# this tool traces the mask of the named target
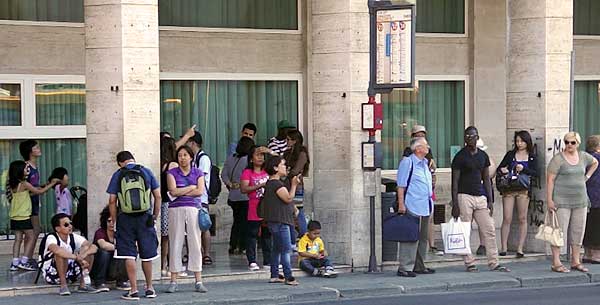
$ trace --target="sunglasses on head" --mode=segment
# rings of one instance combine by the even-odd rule
[[[71,226],[73,224],[70,222],[66,222],[62,225],[67,228]]]
[[[564,143],[567,145],[577,145],[577,141],[570,141],[564,140]]]

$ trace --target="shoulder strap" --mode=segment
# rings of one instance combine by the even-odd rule
[[[240,157],[237,157],[237,160],[231,172],[230,176],[230,180],[233,180],[233,175],[238,164],[241,159]]]
[[[69,236],[70,240],[70,246],[73,253],[75,252],[76,247],[74,238],[74,234],[72,232]]]
[[[412,159],[409,158],[411,157],[407,157],[410,161],[410,168],[409,175],[407,179],[407,184],[404,193],[404,199],[406,199],[407,194],[410,183],[412,178],[413,172],[413,163]]]

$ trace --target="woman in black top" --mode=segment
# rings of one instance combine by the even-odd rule
[[[527,131],[523,130],[515,133],[514,138],[514,149],[507,152],[502,161],[498,166],[497,171],[497,176],[503,176],[507,175],[514,179],[521,174],[527,175],[532,179],[538,175],[536,158],[534,154],[531,136]],[[516,204],[517,208],[519,225],[519,234],[516,257],[520,258],[524,257],[523,247],[527,234],[527,218],[529,202],[529,189],[523,188],[522,190],[518,190],[501,193],[503,204],[503,219],[501,231],[501,249],[499,253],[500,256],[506,256],[507,245],[513,213]]]
[[[168,208],[170,200],[168,195],[167,182],[167,171],[178,166],[176,154],[176,143],[174,139],[169,137],[161,137],[161,142],[160,146],[161,150],[161,180],[160,184],[162,201],[161,206],[161,276],[168,276],[167,268],[168,262],[168,254],[169,250],[168,245]]]
[[[273,239],[273,247],[271,257],[271,272],[270,283],[276,283],[283,282],[288,285],[299,285],[292,274],[290,257],[291,251],[291,230],[293,230],[294,220],[294,209],[293,200],[297,185],[301,182],[298,176],[293,177],[291,181],[291,186],[289,191],[280,179],[287,176],[287,169],[285,160],[277,155],[268,159],[265,164],[265,170],[269,175],[269,179],[264,188],[264,195],[259,205],[259,216],[263,218],[267,223]],[[280,261],[280,257],[284,273],[284,278],[280,278],[278,268]]]

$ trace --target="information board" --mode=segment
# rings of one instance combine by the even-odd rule
[[[374,90],[379,92],[395,88],[413,88],[415,83],[414,76],[414,63],[415,59],[414,44],[415,31],[414,16],[414,5],[396,5],[380,3],[376,0],[376,6],[371,8],[371,28],[376,33],[371,33],[371,56],[374,57],[371,61],[371,85]]]

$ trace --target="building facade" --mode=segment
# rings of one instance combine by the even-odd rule
[[[204,137],[206,150],[216,164],[224,162],[229,144],[238,140],[242,124],[253,121],[258,127],[257,142],[263,144],[276,133],[276,123],[283,118],[295,123],[305,136],[312,163],[306,182],[306,207],[310,215],[324,224],[324,235],[336,262],[365,266],[368,259],[369,198],[364,194],[360,147],[369,137],[361,128],[360,104],[366,102],[369,71],[369,20],[367,0],[110,0],[7,0],[0,3],[0,161],[3,188],[9,161],[19,158],[18,143],[27,138],[39,139],[44,153],[40,163],[43,178],[59,165],[68,168],[73,185],[87,186],[89,229],[98,226],[98,213],[107,202],[106,187],[111,173],[117,168],[113,155],[123,149],[131,150],[138,160],[159,173],[159,131],[164,130],[178,136],[195,123]],[[380,135],[384,150],[383,176],[393,176],[414,124],[424,124],[439,167],[436,191],[440,207],[448,204],[451,152],[461,146],[463,130],[468,124],[477,126],[491,156],[497,163],[512,144],[513,131],[527,128],[534,136],[539,156],[547,162],[550,156],[560,150],[561,136],[571,128],[584,136],[599,133],[600,29],[600,2],[587,0],[416,0],[417,9],[416,66],[417,90],[398,90],[379,98],[384,105],[384,128]],[[215,240],[226,241],[232,216],[225,195],[212,210],[216,221]],[[543,218],[544,200],[541,182],[530,205],[530,232]],[[43,198],[42,215],[44,230],[51,230],[49,220],[54,210],[54,201],[49,194]],[[8,231],[8,204],[2,196],[0,231]],[[530,238],[529,249],[539,251],[544,247]],[[495,213],[498,228],[502,213]]]

